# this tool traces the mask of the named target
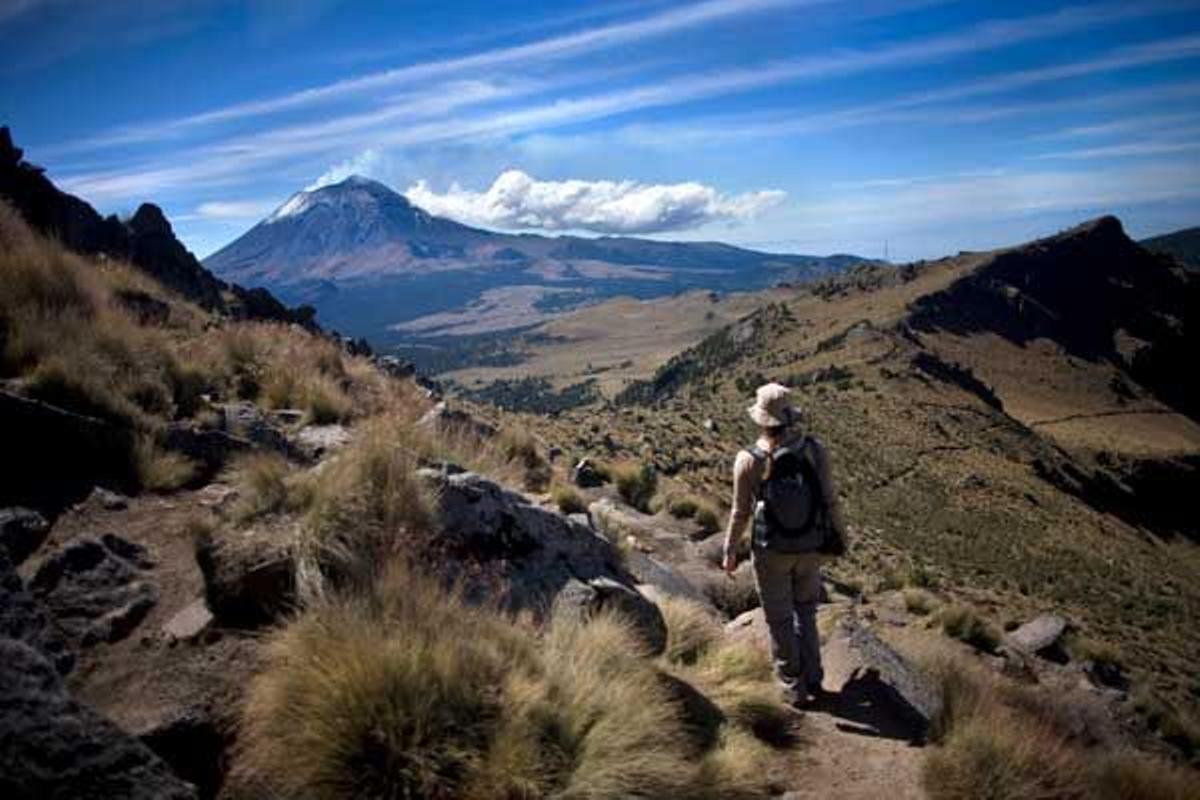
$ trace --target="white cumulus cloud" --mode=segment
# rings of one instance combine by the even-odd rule
[[[714,222],[735,222],[748,219],[784,200],[784,191],[766,190],[728,196],[700,183],[648,184],[631,181],[587,180],[541,181],[515,168],[501,173],[485,192],[470,191],[454,184],[444,194],[435,191],[422,179],[404,192],[409,201],[435,215],[449,217],[462,222],[507,229],[580,230],[611,234],[640,234],[688,229]]]

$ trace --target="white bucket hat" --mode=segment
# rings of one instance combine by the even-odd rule
[[[778,383],[769,383],[759,387],[756,391],[756,402],[747,409],[749,415],[756,424],[765,427],[774,427],[790,425],[799,418],[799,409],[789,403],[791,392],[789,388]]]

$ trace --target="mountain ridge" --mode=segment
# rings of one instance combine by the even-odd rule
[[[354,175],[340,182],[297,193],[238,238],[205,259],[205,265],[227,280],[267,287],[294,302],[312,302],[333,325],[378,340],[415,335],[411,324],[398,333],[396,325],[457,310],[467,312],[487,291],[540,286],[547,295],[566,287],[572,294],[538,302],[503,323],[512,329],[541,321],[563,303],[579,305],[621,294],[650,298],[696,288],[738,290],[806,280],[840,271],[865,259],[842,254],[827,257],[763,253],[718,242],[669,242],[621,236],[588,237],[494,232],[431,215],[380,182]],[[454,286],[447,285],[447,274],[455,274]]]

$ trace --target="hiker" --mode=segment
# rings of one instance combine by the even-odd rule
[[[731,576],[738,566],[738,546],[745,527],[753,519],[751,558],[756,584],[769,632],[771,656],[776,675],[788,702],[799,708],[821,695],[823,676],[815,611],[821,590],[820,562],[825,554],[842,554],[846,543],[845,530],[826,452],[819,441],[799,430],[799,411],[790,404],[790,389],[775,382],[757,388],[755,403],[747,411],[762,432],[756,444],[739,452],[735,458],[733,501],[726,532],[722,568]]]

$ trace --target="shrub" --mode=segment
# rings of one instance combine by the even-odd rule
[[[695,520],[703,532],[711,534],[721,529],[721,523],[718,514],[714,509],[706,505],[701,505],[697,510],[695,516]]]
[[[696,498],[687,495],[670,497],[667,501],[666,508],[671,515],[677,518],[685,519],[694,517],[699,509],[699,503]]]
[[[1188,800],[1195,797],[1196,777],[1195,772],[1138,753],[1123,752],[1112,754],[1097,762],[1091,771],[1091,781],[1094,793],[1090,797],[1100,800]]]
[[[911,613],[919,615],[928,615],[938,607],[938,599],[929,592],[919,588],[910,587],[903,590],[902,594],[906,609]]]
[[[551,499],[563,514],[587,513],[587,504],[583,497],[574,487],[564,484],[557,484],[552,487],[551,494]]]
[[[649,511],[649,503],[657,488],[657,476],[653,466],[646,464],[624,463],[612,467],[610,471],[619,493],[625,502],[636,509],[645,512]]]
[[[1001,636],[995,628],[980,617],[974,609],[964,604],[956,603],[942,607],[938,619],[946,634],[985,652],[993,652],[1000,642]]]
[[[469,606],[427,578],[407,570],[392,569],[366,593],[333,599],[317,606],[268,639],[264,667],[251,682],[244,705],[233,781],[249,795],[330,798],[352,797],[578,798],[679,797],[689,798],[762,796],[763,757],[741,735],[728,735],[695,757],[686,725],[653,663],[640,655],[637,641],[624,621],[602,614],[587,622],[555,614],[542,637],[487,609]]]

